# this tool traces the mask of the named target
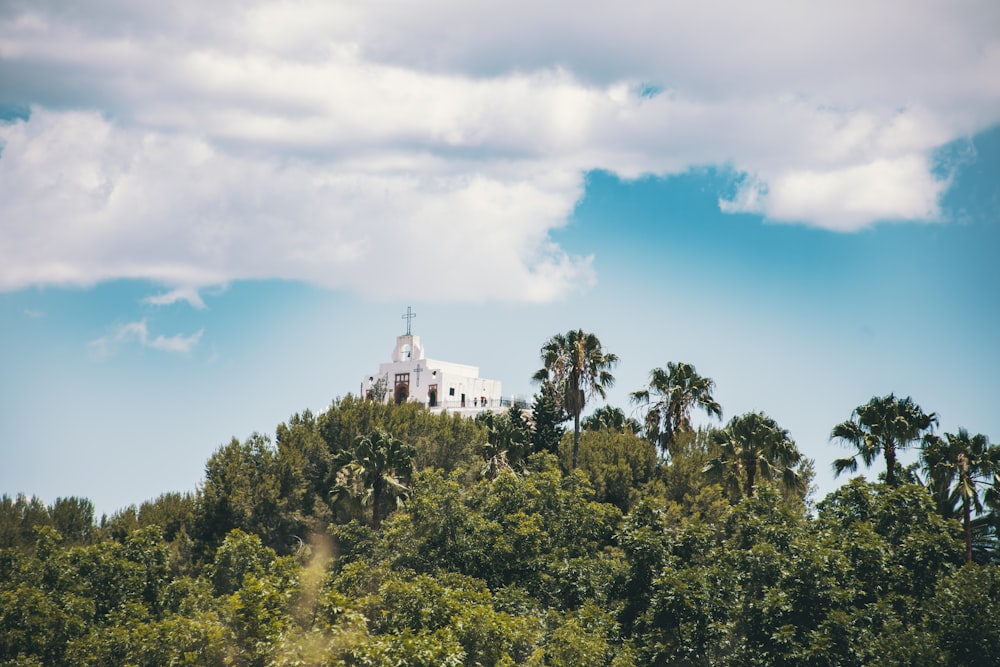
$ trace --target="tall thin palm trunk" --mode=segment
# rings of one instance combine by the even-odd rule
[[[972,563],[972,540],[971,517],[971,501],[970,494],[962,492],[963,510],[963,528],[964,534],[966,563]],[[960,477],[959,484],[959,489],[966,489],[969,484],[969,463],[968,458],[961,452],[958,456],[958,461]]]
[[[896,450],[894,442],[890,440],[886,442],[884,450],[884,456],[886,463],[886,484],[889,486],[895,486],[896,482],[895,478],[896,458]]]
[[[380,508],[383,494],[381,477],[377,477],[374,481],[372,489],[372,514],[371,525],[374,530],[379,530],[381,521],[380,512]]]
[[[752,498],[754,494],[757,461],[755,457],[753,458],[749,458],[746,462],[746,488],[745,493],[748,498]]]
[[[577,411],[574,415],[574,439],[572,455],[572,468],[575,470],[578,466],[579,443],[580,433],[580,413]]]

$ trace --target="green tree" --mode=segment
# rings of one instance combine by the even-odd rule
[[[413,458],[415,454],[414,448],[395,438],[385,431],[376,430],[358,439],[352,448],[341,453],[338,458],[341,466],[333,493],[339,496],[345,493],[360,499],[362,506],[371,506],[371,527],[376,530],[380,528],[384,500],[393,496],[400,500],[408,493],[407,484],[412,473]]]
[[[512,469],[512,464],[516,464],[522,459],[527,447],[528,435],[524,428],[511,419],[511,413],[496,414],[490,411],[477,415],[476,421],[486,429],[486,441],[482,447],[483,464],[482,473],[486,478],[492,480],[502,471]]]
[[[269,437],[255,433],[242,443],[235,438],[215,452],[206,465],[206,477],[200,493],[200,533],[204,549],[213,550],[234,527],[260,536],[267,545],[276,547],[286,545],[291,539],[282,526],[280,512],[281,481],[276,464],[276,454]]]
[[[698,375],[694,366],[685,362],[668,362],[666,368],[654,368],[650,373],[650,380],[646,388],[633,392],[630,396],[633,402],[646,408],[645,424],[647,437],[664,452],[669,451],[678,434],[693,431],[690,419],[691,410],[696,407],[702,409],[710,416],[722,419],[722,408],[711,394],[715,383],[709,378]]]
[[[598,408],[581,422],[583,430],[595,431],[604,430],[608,431],[627,432],[638,434],[641,430],[641,426],[635,419],[627,417],[621,408],[606,405]]]
[[[933,485],[948,490],[951,498],[961,498],[961,516],[965,545],[966,562],[973,562],[973,543],[972,512],[974,508],[977,513],[984,511],[978,488],[983,484],[1000,482],[1000,446],[990,446],[987,436],[979,434],[973,436],[962,427],[956,434],[946,433],[944,438],[931,434],[925,436],[922,451],[923,461]]]
[[[589,602],[576,612],[565,614],[560,623],[551,633],[544,649],[544,663],[541,655],[532,656],[527,664],[531,667],[542,664],[554,667],[572,667],[583,665],[598,667],[620,663],[611,663],[615,656],[615,650],[609,639],[617,635],[618,627],[612,615]],[[634,664],[626,658],[624,664]]]
[[[618,539],[630,565],[624,589],[624,603],[621,613],[621,623],[635,639],[639,659],[635,664],[687,665],[737,664],[726,655],[731,649],[729,611],[739,594],[738,580],[732,567],[719,563],[725,551],[720,549],[726,517],[735,510],[725,501],[721,514],[712,518],[677,514],[674,507],[647,500],[641,502],[626,518]]]
[[[329,491],[334,482],[336,467],[333,454],[320,433],[317,418],[307,409],[304,413],[293,415],[287,423],[279,424],[276,430],[277,453],[275,462],[280,482],[279,510],[284,524],[297,546],[308,539],[309,534],[324,532],[326,528],[335,518]]]
[[[128,570],[135,581],[135,590],[142,594],[133,598],[144,603],[149,610],[155,614],[161,613],[163,598],[169,575],[168,568],[169,550],[163,542],[162,532],[159,526],[153,525],[133,532],[126,539],[123,546],[122,555],[129,564]]]
[[[397,517],[381,537],[380,547],[391,551],[395,566],[411,568],[421,572],[450,570],[480,577],[489,564],[484,556],[484,546],[476,537],[484,528],[484,520],[469,504],[468,490],[460,483],[461,475],[457,472],[446,476],[438,469],[426,469],[414,475],[411,494],[405,512]],[[346,540],[341,536],[350,526],[338,527],[337,539],[341,547],[340,563],[354,556],[360,551],[356,546],[364,541],[352,535]],[[362,556],[371,557],[370,551]],[[490,484],[481,480],[480,484]]]
[[[238,529],[234,529],[225,538],[215,553],[214,563],[208,568],[216,596],[231,595],[242,586],[247,574],[262,578],[277,556],[273,550],[262,545],[260,538],[255,535],[248,534]]]
[[[553,454],[557,453],[565,430],[562,425],[569,417],[559,403],[555,388],[551,382],[544,382],[541,387],[541,391],[535,396],[532,406],[532,417],[533,427],[531,433],[532,448],[534,452],[548,452]]]
[[[353,665],[377,667],[459,667],[465,663],[466,654],[451,628],[444,628],[434,632],[414,632],[407,629],[398,634],[376,635],[352,649],[346,664]]]
[[[316,428],[324,441],[332,458],[340,452],[353,448],[357,439],[378,430],[389,432],[402,441],[412,444],[415,450],[414,466],[419,469],[427,467],[440,467],[447,471],[474,466],[477,458],[476,446],[483,438],[482,429],[474,421],[446,411],[436,415],[418,402],[408,401],[398,406],[392,403],[376,403],[349,395],[335,401],[331,407],[317,418]],[[326,490],[332,486],[339,467],[333,464],[328,479],[324,480]]]
[[[0,499],[0,548],[23,547],[31,545],[35,542],[35,536],[34,527],[39,526],[52,526],[52,521],[48,509],[42,500],[34,496],[29,498],[23,494],[18,494],[14,499],[4,493]]]
[[[455,571],[485,581],[492,591],[514,586],[541,602],[562,609],[578,605],[588,598],[611,604],[610,596],[625,564],[609,550],[621,519],[621,511],[611,504],[592,501],[593,491],[581,469],[565,477],[551,455],[536,453],[528,463],[529,472],[523,475],[502,474],[492,481],[483,479],[464,489],[457,474],[444,480],[439,471],[423,471],[415,477],[413,493],[404,510],[387,523],[371,558],[390,562],[392,569],[410,568],[418,572]],[[371,564],[358,562],[366,573],[372,569]],[[345,589],[350,596],[359,593]]]
[[[679,434],[672,446],[673,451],[669,463],[658,465],[654,483],[646,493],[662,496],[665,501],[671,501],[684,508],[684,512],[695,511],[690,502],[709,486],[715,486],[722,493],[721,487],[702,471],[710,460],[719,454],[719,448],[714,442],[715,430],[700,428],[693,432]],[[650,443],[654,450],[656,446]]]
[[[574,418],[573,469],[577,467],[578,457],[581,414],[589,398],[598,395],[605,399],[607,389],[614,385],[614,378],[610,370],[620,361],[613,353],[606,352],[596,336],[579,329],[556,335],[549,339],[541,349],[541,356],[544,366],[532,378],[539,383],[551,382],[556,387],[561,406]]]
[[[807,481],[797,468],[803,458],[787,431],[782,428],[771,418],[760,412],[752,412],[734,418],[714,437],[721,453],[709,461],[703,471],[719,475],[724,483],[734,487],[737,492],[748,498],[753,496],[755,488],[760,481],[776,481],[785,491],[804,497],[807,487]]]
[[[532,427],[527,415],[528,412],[523,401],[515,399],[504,413],[505,417],[509,420],[511,426],[518,434],[517,440],[520,442],[522,447],[521,456],[524,457],[531,453],[531,445]]]
[[[629,430],[586,430],[580,435],[579,454],[579,469],[585,473],[594,489],[595,500],[614,504],[625,512],[639,500],[643,486],[651,480],[657,466],[656,448],[650,443]],[[568,469],[571,446],[570,438],[566,435],[560,453],[564,468]]]
[[[576,606],[587,598],[604,599],[615,576],[615,562],[607,558],[603,548],[610,544],[621,519],[621,512],[613,505],[592,501],[593,491],[581,470],[565,476],[556,468],[522,475],[501,475],[493,483],[481,482],[470,491],[468,501],[481,520],[471,541],[480,555],[477,574],[493,586],[516,584],[551,605]]]
[[[862,478],[856,478],[843,485],[817,504],[819,527],[832,531],[843,552],[850,560],[860,585],[864,590],[864,603],[875,603],[882,600],[898,602],[902,596],[920,600],[932,594],[942,577],[962,563],[963,553],[960,531],[957,525],[942,518],[937,512],[932,499],[922,486],[910,484],[893,486],[872,483]]]
[[[231,652],[228,664],[243,666],[264,667],[280,638],[287,635],[291,619],[288,614],[291,599],[300,579],[301,570],[291,556],[277,557],[273,550],[263,545],[257,536],[235,530],[228,534],[216,552],[215,562],[210,569],[215,592],[222,604],[220,610],[228,626]]]
[[[73,497],[66,498],[57,498],[49,509],[49,514],[53,526],[64,538],[68,542],[85,544],[91,542],[95,535],[94,514],[94,505],[89,499]]]
[[[465,665],[504,665],[523,664],[531,648],[540,638],[538,619],[527,617],[516,618],[510,614],[496,611],[491,593],[482,580],[451,572],[442,572],[412,576],[392,569],[378,587],[376,593],[365,597],[369,629],[371,633],[398,635],[407,631],[432,633],[451,629],[465,652]]]
[[[172,541],[181,533],[190,531],[194,525],[196,510],[196,498],[194,494],[169,492],[162,494],[154,500],[145,501],[140,504],[138,512],[139,527],[158,525],[162,529],[164,538],[168,541]]]
[[[935,413],[925,413],[908,397],[900,399],[890,394],[882,397],[874,397],[866,404],[854,409],[851,420],[836,425],[832,430],[831,439],[838,439],[858,450],[856,455],[835,460],[833,466],[837,476],[846,470],[853,472],[857,470],[857,457],[860,456],[866,467],[870,467],[880,454],[884,457],[886,464],[885,482],[891,486],[896,485],[897,451],[907,447],[933,428],[937,421]]]
[[[976,568],[964,567],[960,568],[942,581],[928,607],[930,626],[937,633],[939,646],[947,652],[947,664],[964,667],[1000,664],[1000,566],[990,565]]]
[[[216,613],[201,613],[191,618],[179,615],[173,615],[160,621],[148,621],[138,616],[130,616],[125,612],[117,614],[113,624],[93,627],[89,634],[70,643],[63,663],[81,667],[158,667],[162,665],[183,665],[189,667],[220,667],[235,663],[227,654],[225,629]]]

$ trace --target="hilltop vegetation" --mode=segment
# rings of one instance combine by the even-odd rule
[[[320,415],[304,412],[277,427],[274,439],[258,434],[220,446],[206,464],[204,482],[192,493],[169,493],[95,522],[92,503],[68,497],[47,506],[35,498],[3,496],[0,507],[0,665],[857,665],[1000,665],[1000,574],[996,538],[998,448],[969,433],[933,435],[934,417],[905,398],[876,397],[831,431],[867,464],[894,461],[879,483],[854,478],[818,503],[807,494],[815,463],[802,457],[790,435],[764,413],[737,415],[716,429],[693,430],[689,417],[695,408],[721,418],[722,408],[711,397],[712,383],[684,363],[653,372],[650,386],[633,393],[640,419],[607,405],[582,419],[584,405],[612,381],[613,358],[593,339],[570,332],[547,343],[534,404],[472,419],[431,412],[415,403],[383,404],[347,395]],[[904,469],[890,457],[906,445],[923,447],[922,465]],[[596,373],[567,368],[591,355]],[[836,467],[851,471],[857,459],[839,458]],[[832,446],[830,464],[844,449]]]

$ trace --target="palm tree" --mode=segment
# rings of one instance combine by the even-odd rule
[[[638,433],[641,429],[641,425],[634,419],[626,416],[621,408],[609,406],[601,406],[582,421],[582,429],[590,431],[599,431],[603,430],[610,431]]]
[[[413,447],[402,442],[383,430],[379,429],[367,435],[359,437],[351,448],[342,450],[336,460],[341,465],[333,492],[334,497],[346,494],[358,498],[363,506],[368,505],[372,506],[371,527],[377,531],[380,526],[383,500],[394,495],[399,502],[406,498],[409,490],[406,484],[412,474],[412,462],[415,452]]]
[[[719,448],[720,454],[708,462],[702,472],[719,475],[745,497],[752,497],[759,481],[776,481],[784,489],[804,496],[806,489],[806,480],[795,468],[803,459],[787,430],[780,428],[773,419],[759,412],[754,412],[735,417],[720,431],[716,432],[715,443]]]
[[[668,451],[678,433],[693,431],[690,419],[691,408],[698,407],[706,411],[708,415],[722,419],[722,409],[711,393],[714,387],[713,380],[698,375],[694,366],[684,362],[668,362],[666,368],[654,368],[650,373],[650,380],[647,388],[634,392],[630,396],[633,403],[646,406],[646,437],[663,451]]]
[[[485,464],[480,472],[488,479],[493,481],[502,470],[512,470],[511,459],[517,464],[522,458],[522,454],[528,446],[528,436],[523,426],[511,417],[519,413],[520,407],[516,413],[513,409],[500,415],[490,411],[482,413],[476,417],[476,422],[485,427],[487,440],[481,449]]]
[[[544,366],[533,377],[534,381],[541,383],[551,382],[556,390],[556,395],[563,409],[574,418],[574,438],[572,462],[573,469],[577,468],[579,447],[580,417],[587,400],[596,394],[606,399],[606,390],[614,385],[614,378],[610,371],[619,361],[617,356],[604,350],[597,336],[580,330],[570,330],[567,334],[557,334],[548,340],[541,349],[541,356]]]
[[[938,422],[935,413],[926,414],[908,397],[900,399],[890,394],[882,397],[874,397],[866,404],[854,409],[851,420],[836,425],[831,432],[831,439],[837,438],[855,447],[858,453],[854,456],[834,460],[833,466],[837,476],[846,470],[853,472],[857,470],[857,455],[869,468],[880,453],[884,456],[886,464],[886,483],[891,486],[896,485],[897,450],[905,449],[912,443],[918,440]]]
[[[932,486],[948,494],[950,500],[961,499],[961,513],[966,551],[966,562],[972,562],[973,525],[972,508],[982,514],[983,507],[977,485],[993,483],[995,491],[1000,481],[1000,446],[990,446],[987,436],[980,434],[971,437],[966,429],[960,428],[957,434],[946,433],[944,439],[931,434],[924,437],[922,458]]]

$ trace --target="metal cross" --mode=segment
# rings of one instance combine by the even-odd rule
[[[411,312],[411,308],[412,307],[408,306],[406,314],[402,315],[402,319],[407,319],[407,324],[406,335],[411,335],[411,320],[416,317],[416,314]]]
[[[412,370],[416,376],[416,386],[419,387],[420,385],[420,375],[424,370],[419,364]]]

